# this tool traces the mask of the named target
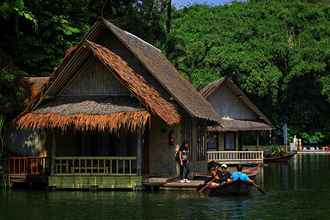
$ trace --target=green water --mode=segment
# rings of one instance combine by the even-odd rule
[[[148,219],[152,220],[163,219],[175,220],[180,219],[203,219],[207,220],[226,219],[330,219],[330,155],[299,155],[287,164],[274,164],[264,167],[263,174],[263,185],[268,194],[262,195],[256,191],[247,197],[227,197],[223,198],[215,197],[209,197],[192,192],[159,192],[155,193],[141,192],[9,192],[0,194],[0,220],[75,220],[128,219]]]

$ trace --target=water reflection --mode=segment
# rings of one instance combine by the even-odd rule
[[[74,220],[129,219],[165,219],[169,220],[180,219],[202,219],[209,220],[222,219],[226,220],[245,219],[327,219],[330,214],[328,207],[330,200],[330,191],[328,187],[330,180],[329,172],[330,164],[330,158],[326,155],[297,155],[294,159],[285,164],[271,164],[264,167],[263,172],[258,178],[259,183],[263,185],[267,192],[265,196],[257,192],[247,197],[211,197],[193,192],[159,192],[153,193],[131,192],[12,192],[0,194],[0,219],[11,220],[59,220]]]

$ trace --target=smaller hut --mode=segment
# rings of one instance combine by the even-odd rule
[[[218,151],[249,150],[259,150],[261,145],[260,134],[268,134],[272,129],[272,124],[270,121],[246,95],[240,90],[238,86],[233,83],[233,81],[227,78],[223,78],[213,82],[208,85],[199,92],[210,102],[219,117],[218,121],[220,125],[208,127],[208,150]]]

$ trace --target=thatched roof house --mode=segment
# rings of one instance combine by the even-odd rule
[[[60,171],[55,168],[62,165],[56,162],[58,156],[101,156],[105,155],[118,156],[133,155],[136,159],[136,167],[138,175],[173,175],[177,172],[174,160],[175,145],[187,139],[191,144],[193,161],[202,161],[206,159],[206,124],[216,123],[217,115],[212,107],[174,67],[158,49],[139,38],[117,27],[108,21],[101,18],[93,26],[83,39],[79,45],[73,48],[67,53],[63,62],[54,72],[48,85],[40,94],[39,98],[32,101],[28,108],[16,119],[17,128],[47,131],[51,145],[46,147],[52,160],[52,176],[58,176]],[[97,149],[90,145],[97,145]]]
[[[193,87],[187,80],[183,78],[161,52],[161,51],[148,43],[129,33],[120,29],[108,21],[103,19],[99,19],[82,41],[65,59],[63,63],[59,66],[53,75],[53,79],[49,86],[38,102],[34,104],[33,111],[18,119],[18,126],[23,128],[27,127],[36,128],[44,128],[44,123],[38,123],[36,119],[44,117],[50,120],[49,116],[42,115],[46,113],[60,114],[56,108],[51,109],[49,106],[59,106],[55,103],[48,102],[48,108],[36,109],[44,102],[52,99],[62,91],[62,94],[69,91],[63,91],[65,86],[77,75],[77,71],[83,65],[87,66],[86,62],[93,57],[89,64],[95,62],[99,63],[100,68],[111,72],[116,79],[135,97],[141,102],[147,110],[163,119],[169,125],[177,124],[180,120],[180,115],[179,111],[188,113],[190,116],[214,122],[216,115],[210,105]],[[60,124],[48,123],[47,127],[58,126],[62,127]],[[78,110],[70,113],[87,113],[87,112]],[[79,96],[85,95],[80,92]],[[97,112],[97,114],[102,114],[102,112]],[[69,96],[66,93],[64,97]],[[72,109],[72,105],[68,108]]]
[[[218,121],[219,125],[207,127],[210,133],[220,134],[217,141],[221,148],[226,147],[227,143],[229,149],[233,149],[235,144],[236,147],[242,144],[238,134],[240,132],[253,132],[259,131],[259,132],[272,130],[272,124],[270,121],[258,108],[239,88],[233,81],[227,78],[222,78],[211,83],[202,89],[200,92],[211,104],[217,113],[219,118]]]

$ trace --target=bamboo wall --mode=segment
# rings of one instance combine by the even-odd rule
[[[91,56],[88,59],[79,70],[79,72],[76,77],[77,78],[72,79],[70,83],[64,88],[60,94],[60,96],[77,96],[81,97],[92,96],[127,96],[131,93],[123,86],[120,83],[113,75],[108,73],[109,72],[105,68],[96,58]]]

